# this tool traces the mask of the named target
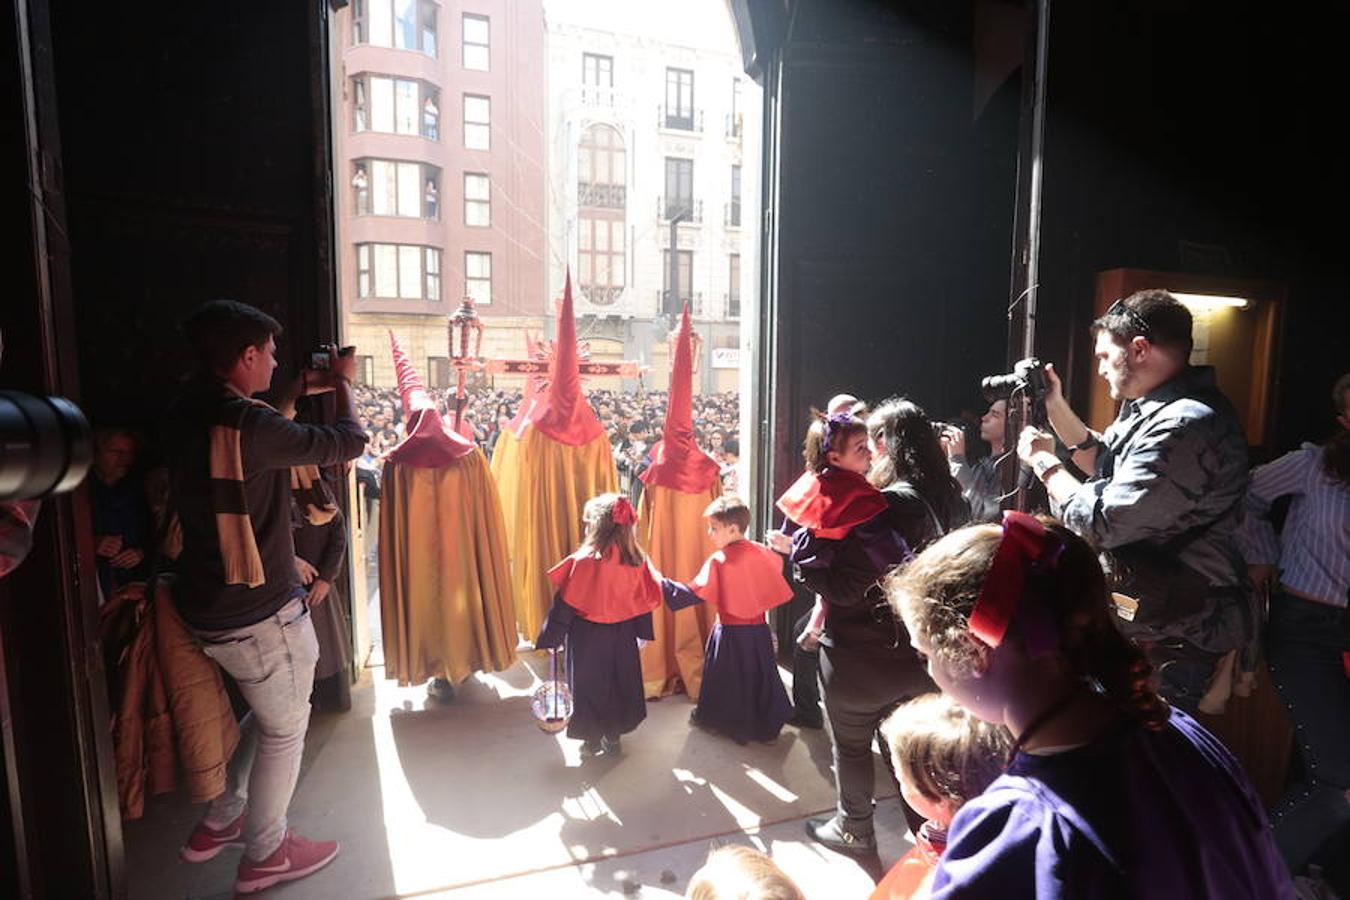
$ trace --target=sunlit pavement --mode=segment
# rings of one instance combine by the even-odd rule
[[[581,761],[578,742],[537,729],[527,703],[546,666],[546,656],[528,653],[508,672],[471,677],[447,706],[428,701],[423,686],[400,688],[377,668],[368,670],[353,691],[353,709],[347,714],[314,716],[304,768],[291,811],[291,826],[305,835],[342,841],[342,854],[327,870],[264,895],[290,898],[679,896],[713,845],[741,842],[767,851],[813,897],[866,897],[873,882],[857,863],[813,845],[803,834],[803,819],[832,809],[834,798],[826,733],[786,728],[775,743],[743,746],[688,726],[689,701],[681,695],[648,704],[648,721],[624,739],[622,757]],[[145,820],[127,827],[128,873],[132,898],[229,897],[238,850],[199,867],[180,862],[175,853],[198,813],[176,796],[150,802]],[[885,800],[877,810],[882,863],[889,865],[909,847],[895,800]]]

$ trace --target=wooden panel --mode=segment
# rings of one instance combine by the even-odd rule
[[[1231,699],[1224,715],[1219,717],[1200,715],[1198,720],[1221,739],[1243,766],[1268,809],[1272,808],[1284,792],[1293,744],[1293,728],[1284,705],[1274,688],[1266,667],[1262,664],[1257,674],[1257,685],[1250,697]]]
[[[1241,418],[1249,446],[1262,447],[1269,443],[1269,426],[1272,419],[1273,378],[1280,307],[1285,297],[1285,287],[1273,282],[1201,276],[1137,269],[1113,269],[1098,274],[1095,294],[1094,317],[1102,315],[1115,300],[1140,290],[1160,288],[1187,293],[1245,297],[1251,303],[1247,309],[1219,309],[1207,314],[1194,312],[1196,347],[1192,362],[1215,366],[1219,387],[1234,405]],[[1110,398],[1106,382],[1094,373],[1090,391],[1089,424],[1101,431],[1115,418],[1118,404]]]

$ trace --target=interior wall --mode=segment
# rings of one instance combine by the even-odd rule
[[[228,297],[258,306],[283,324],[278,379],[293,371],[311,345],[335,336],[337,327],[329,259],[332,229],[327,184],[328,135],[325,27],[327,4],[321,1],[175,4],[170,15],[161,4],[93,4],[71,0],[52,0],[69,206],[80,359],[89,414],[97,421],[154,426],[188,364],[176,328],[182,317],[205,300]]]
[[[770,209],[776,222],[777,295],[771,298],[778,369],[775,374],[773,464],[774,497],[800,472],[800,446],[810,409],[842,390],[875,401],[894,394],[908,394],[938,418],[979,407],[978,377],[1003,370],[1006,298],[1011,244],[1019,94],[1017,85],[1000,87],[978,117],[974,114],[973,16],[968,5],[944,3],[892,4],[803,0],[793,5],[788,35],[777,57],[777,81],[770,83],[780,110],[778,194]]]
[[[1347,173],[1331,131],[1344,79],[1332,30],[1312,27],[1293,13],[1201,0],[1168,3],[1054,4],[1051,20],[1038,349],[1071,373],[1074,405],[1086,410],[1088,389],[1095,372],[1088,329],[1096,274],[1119,267],[1271,281],[1288,285],[1277,370],[1273,427],[1258,459],[1330,432],[1330,384],[1350,366],[1350,305],[1347,301],[1343,211]]]

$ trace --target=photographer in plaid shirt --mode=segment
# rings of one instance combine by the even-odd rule
[[[1221,712],[1236,672],[1254,664],[1259,619],[1236,538],[1248,479],[1247,444],[1234,409],[1216,385],[1213,368],[1190,366],[1192,318],[1188,309],[1166,290],[1147,290],[1116,301],[1092,326],[1098,370],[1121,405],[1116,421],[1100,435],[1090,430],[1068,406],[1053,366],[1045,368],[1051,390],[1045,404],[1056,435],[1072,452],[1074,465],[1092,476],[1081,482],[1058,460],[1053,435],[1028,427],[1020,437],[1018,453],[1046,486],[1054,513],[1071,529],[1108,553],[1114,570],[1128,577],[1118,590],[1138,600],[1136,608],[1124,607],[1118,625],[1138,641],[1159,673],[1161,695],[1186,711]]]

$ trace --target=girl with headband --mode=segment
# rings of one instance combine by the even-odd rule
[[[1156,693],[1144,654],[1117,631],[1104,575],[1090,546],[1059,524],[1010,511],[999,525],[971,526],[938,540],[890,580],[887,591],[936,683],[951,697],[984,721],[1007,726],[1014,739],[1004,775],[956,814],[933,883],[932,898],[1225,898],[1294,898],[1293,884],[1278,852],[1262,806],[1245,774],[1221,743],[1186,714],[1171,708]]]
[[[663,602],[663,580],[636,541],[636,512],[626,495],[611,493],[591,498],[583,509],[584,538],[579,549],[549,570],[548,576],[556,591],[551,609],[535,644],[537,649],[555,649],[568,641],[567,672],[575,706],[566,734],[582,741],[582,758],[621,753],[620,735],[633,731],[646,717],[638,640],[653,640],[651,613]],[[675,610],[698,602],[697,597],[686,592],[678,597],[672,590],[666,593],[666,602]]]

